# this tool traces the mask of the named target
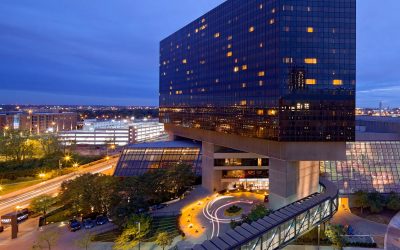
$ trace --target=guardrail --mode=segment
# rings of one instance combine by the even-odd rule
[[[321,188],[320,192],[311,195],[286,206],[257,221],[250,224],[246,223],[227,232],[218,237],[206,241],[193,247],[194,250],[218,250],[233,249],[254,250],[258,249],[263,250],[270,250],[281,249],[300,236],[304,234],[316,226],[326,222],[338,211],[338,189],[334,184],[324,179],[320,181]]]

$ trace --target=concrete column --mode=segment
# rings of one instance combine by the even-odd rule
[[[214,156],[215,148],[214,144],[202,141],[202,186],[206,189],[211,192],[218,191],[221,189],[221,180],[222,172],[220,171],[215,171],[214,168]]]
[[[318,192],[319,182],[319,162],[315,161],[287,161],[270,158],[270,165],[269,175],[270,185],[270,194],[269,198],[270,204],[270,208],[275,210],[312,194]]]

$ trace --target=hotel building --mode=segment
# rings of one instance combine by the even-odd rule
[[[356,0],[320,0],[316,1],[296,0],[228,0],[162,41],[160,47],[160,119],[172,139],[186,138],[202,142],[202,168],[203,186],[212,191],[226,188],[233,183],[223,182],[240,171],[245,183],[250,170],[252,178],[265,181],[265,185],[255,184],[261,186],[268,185],[272,207],[277,208],[316,192],[319,184],[319,161],[346,160],[346,142],[355,140],[356,30]],[[237,166],[234,159],[241,158],[234,154],[253,154],[252,158],[257,160],[257,166]],[[267,164],[261,164],[264,158],[268,159]],[[229,148],[237,152],[225,153]]]

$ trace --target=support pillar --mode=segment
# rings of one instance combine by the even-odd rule
[[[214,144],[202,141],[202,186],[210,192],[219,191],[220,191],[221,187],[221,182],[222,172],[220,171],[215,171],[214,168],[214,156],[215,148]]]
[[[275,210],[287,205],[298,200],[306,197],[318,191],[319,183],[319,161],[288,161],[270,158],[270,165],[269,175],[270,183],[270,194],[269,198],[270,204],[270,208]]]

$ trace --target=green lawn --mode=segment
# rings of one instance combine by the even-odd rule
[[[0,195],[4,195],[21,189],[37,184],[43,181],[44,180],[37,178],[27,177],[25,178],[19,178],[16,180],[15,181],[7,180],[6,179],[1,181],[0,185],[2,190],[0,191]]]
[[[143,240],[146,242],[150,242],[155,241],[156,237],[159,232],[167,232],[170,234],[171,238],[173,238],[179,235],[179,231],[177,227],[177,223],[178,217],[176,216],[170,216],[166,217],[154,217],[153,219],[152,230],[149,234],[147,239]],[[104,233],[98,234],[94,236],[94,241],[107,242],[114,242],[121,233],[120,229],[115,229]]]

